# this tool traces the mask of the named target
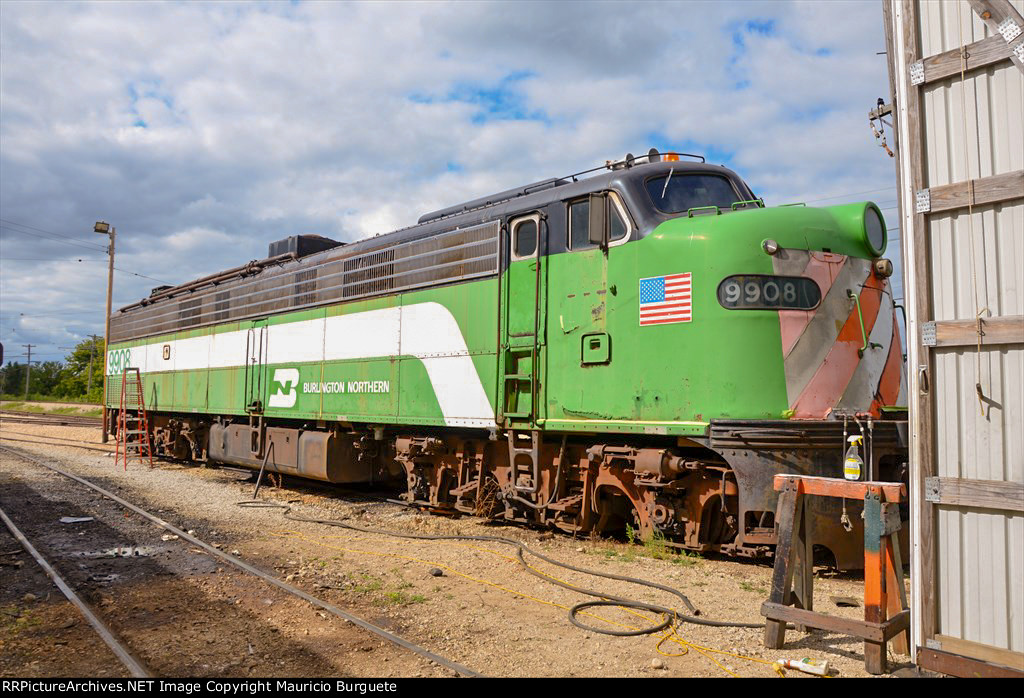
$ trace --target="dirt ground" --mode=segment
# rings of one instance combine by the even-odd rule
[[[236,503],[253,495],[253,479],[238,471],[160,462],[154,470],[139,464],[120,470],[107,453],[69,447],[79,441],[100,442],[96,429],[17,424],[3,427],[0,444],[45,457],[205,540],[406,639],[488,676],[777,677],[770,663],[778,658],[826,658],[840,677],[865,677],[861,641],[833,633],[788,631],[785,650],[764,650],[761,630],[682,625],[675,636],[614,637],[576,628],[568,622],[567,608],[590,597],[544,582],[518,566],[512,547],[489,543],[417,541],[286,520],[279,509],[242,509]],[[451,672],[222,563],[184,540],[164,540],[166,531],[68,479],[4,452],[0,453],[0,506],[152,670],[163,676],[452,676]],[[682,590],[706,618],[760,624],[759,606],[767,597],[772,570],[769,563],[678,555],[657,546],[574,538],[471,519],[430,516],[383,500],[388,493],[344,490],[287,478],[282,487],[265,487],[260,497],[291,505],[298,516],[349,521],[361,526],[417,533],[503,536],[516,539],[545,554],[575,566],[646,579]],[[121,675],[123,670],[81,617],[4,528],[0,540],[0,676]],[[838,607],[830,597],[863,597],[862,576],[820,569],[815,578],[815,608],[834,615],[863,619],[862,607]],[[678,599],[663,592],[568,571],[531,559],[537,569],[575,585],[678,608]],[[651,625],[653,618],[599,607],[580,618],[590,625],[621,629]],[[909,667],[909,658],[890,654],[891,668]],[[91,522],[60,524],[63,516],[94,517]]]

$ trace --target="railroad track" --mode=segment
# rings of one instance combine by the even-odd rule
[[[331,603],[316,597],[239,558],[227,553],[95,484],[86,479],[44,461],[19,449],[0,445],[0,452],[50,470],[84,486],[136,514],[165,529],[182,541],[201,548],[204,552],[284,592],[307,602],[384,640],[467,677],[476,677],[480,674],[462,665],[434,653],[364,619],[354,615]],[[0,517],[12,533],[72,603],[76,605],[97,632],[133,676],[140,677],[153,674],[135,655],[106,625],[38,551],[10,518],[0,509]]]
[[[0,414],[0,422],[7,423],[18,423],[53,426],[101,427],[103,418],[83,415],[70,415],[3,410]]]

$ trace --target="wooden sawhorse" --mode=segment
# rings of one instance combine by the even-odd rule
[[[780,493],[776,516],[779,527],[770,599],[762,605],[761,612],[767,619],[764,644],[767,649],[780,649],[784,646],[787,622],[864,638],[865,669],[872,674],[887,673],[886,645],[893,639],[894,650],[905,654],[909,645],[909,616],[898,537],[900,527],[899,504],[907,494],[901,483],[848,481],[843,479],[790,475],[775,475],[773,488]],[[812,545],[804,511],[804,495],[838,497],[864,501],[865,583],[865,618],[862,622],[813,612],[813,564]],[[794,590],[794,574],[799,570]]]

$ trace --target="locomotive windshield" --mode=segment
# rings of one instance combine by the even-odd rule
[[[737,193],[728,178],[707,174],[677,174],[670,171],[668,174],[647,180],[646,187],[652,202],[659,211],[666,213],[681,213],[692,209],[709,206],[716,206],[722,209],[730,209],[731,205],[746,198]]]

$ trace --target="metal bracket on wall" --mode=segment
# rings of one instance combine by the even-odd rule
[[[925,477],[925,501],[936,504],[941,502],[940,482],[938,477]],[[932,649],[941,649],[941,647],[932,647]]]
[[[1021,34],[1022,30],[1013,17],[1006,17],[1003,21],[998,24],[997,29],[1007,43],[1010,43]]]
[[[925,70],[923,61],[917,61],[909,65],[909,71],[911,84],[916,86],[925,83]]]
[[[932,347],[936,346],[937,338],[936,323],[932,321],[921,323],[921,339],[922,345]]]
[[[917,191],[915,195],[915,213],[927,213],[931,211],[931,196],[930,189],[926,188]]]

